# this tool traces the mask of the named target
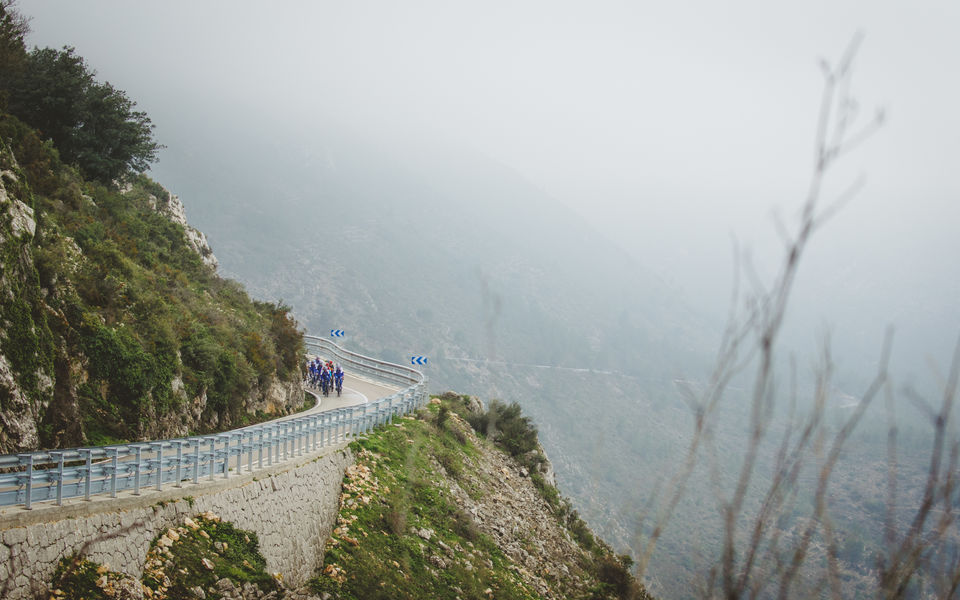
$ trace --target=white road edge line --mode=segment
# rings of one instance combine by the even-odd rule
[[[369,403],[368,397],[364,394],[352,388],[351,388],[344,386],[343,390],[348,390],[353,392],[359,395],[363,398],[363,403],[365,404]]]

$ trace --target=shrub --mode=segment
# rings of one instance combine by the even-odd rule
[[[462,466],[459,459],[454,453],[447,451],[442,451],[437,454],[438,463],[440,463],[449,475],[455,479],[458,479],[462,473]]]
[[[76,554],[60,559],[52,580],[52,589],[59,591],[58,597],[69,598],[84,598],[90,600],[109,600],[110,596],[96,583],[103,577],[107,580],[118,581],[122,578],[119,574],[108,571],[100,565]]]
[[[479,528],[471,515],[462,509],[458,508],[453,515],[453,524],[452,528],[454,532],[469,541],[476,542],[479,540],[481,533]]]
[[[476,431],[487,436],[512,456],[516,457],[536,449],[538,445],[538,435],[537,428],[529,417],[521,416],[521,406],[515,402],[508,405],[499,400],[492,400],[487,411],[480,413],[467,415],[467,420]]]
[[[644,589],[630,573],[629,569],[633,561],[627,555],[616,557],[609,555],[604,555],[596,560],[595,567],[597,578],[601,581],[603,590],[614,593],[616,598],[624,600],[638,600],[651,598]]]
[[[395,535],[399,536],[405,534],[407,529],[407,512],[404,508],[393,507],[384,514],[384,520],[388,530]]]
[[[441,404],[438,409],[436,417],[436,425],[438,429],[442,429],[448,419],[450,410],[446,404]]]

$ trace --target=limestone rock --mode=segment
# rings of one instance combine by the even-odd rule
[[[193,227],[187,222],[184,206],[178,197],[165,189],[166,198],[158,198],[151,196],[151,204],[157,212],[165,216],[173,222],[183,226],[189,246],[200,256],[202,262],[214,270],[218,269],[219,262],[212,250],[204,233]]]

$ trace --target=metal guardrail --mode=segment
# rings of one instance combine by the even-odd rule
[[[426,377],[414,369],[350,352],[325,339],[309,335],[304,337],[308,348],[333,357],[350,370],[406,387],[397,393],[363,405],[358,405],[246,427],[218,434],[130,444],[36,452],[0,456],[0,506],[21,505],[30,510],[33,503],[53,500],[60,506],[65,499],[108,494],[115,498],[120,490],[133,490],[134,495],[151,486],[160,491],[166,483],[180,488],[185,483],[199,484],[201,479],[229,478],[232,470],[237,474],[254,471],[348,439],[423,406],[426,402]]]

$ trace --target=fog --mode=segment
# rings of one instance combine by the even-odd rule
[[[815,123],[823,81],[818,60],[836,61],[857,31],[866,34],[855,64],[854,91],[865,119],[881,108],[889,116],[879,133],[845,159],[830,181],[826,200],[863,174],[866,184],[854,201],[820,232],[801,274],[798,309],[802,322],[879,340],[886,321],[896,325],[906,345],[923,342],[936,354],[950,347],[960,327],[957,218],[960,193],[960,89],[952,75],[960,69],[959,6],[953,2],[814,2],[788,8],[763,2],[644,4],[625,2],[577,3],[331,3],[167,2],[163,3],[22,1],[21,10],[32,17],[31,44],[75,47],[102,78],[125,90],[154,119],[158,139],[172,149],[203,133],[203,123],[213,121],[265,132],[278,125],[308,133],[322,121],[339,121],[367,135],[449,143],[473,149],[518,172],[683,290],[697,307],[722,316],[732,277],[734,239],[763,274],[777,263],[782,244],[773,221],[793,222],[811,172]],[[161,154],[156,177],[168,180]]]
[[[666,3],[602,2],[449,3],[289,2],[83,2],[20,0],[17,7],[32,18],[31,45],[73,46],[101,78],[124,90],[152,119],[164,151],[150,174],[183,198],[190,221],[208,233],[225,275],[268,274],[247,286],[260,297],[282,292],[309,327],[366,328],[346,342],[397,361],[410,343],[431,354],[431,382],[469,382],[466,393],[520,399],[537,421],[564,490],[572,494],[580,511],[618,547],[635,542],[632,506],[643,506],[652,480],[671,470],[689,430],[690,413],[674,386],[705,378],[727,310],[736,264],[767,286],[784,253],[780,227],[795,228],[814,168],[814,139],[824,82],[821,60],[834,65],[859,33],[851,90],[864,126],[881,110],[884,124],[830,171],[821,199],[826,207],[859,180],[859,192],[816,232],[801,265],[784,332],[805,378],[822,340],[829,335],[837,368],[832,394],[845,406],[873,373],[887,325],[894,326],[893,384],[935,389],[960,333],[960,112],[958,2],[808,2],[789,7],[758,1]],[[678,521],[690,528],[651,570],[669,574],[712,530],[696,501]],[[868,439],[853,455],[847,487],[872,498],[867,460],[884,454]],[[299,246],[328,215],[354,217],[342,231]],[[718,448],[740,448],[737,411],[722,417]],[[542,367],[596,368],[604,380],[561,379]],[[907,438],[920,447],[929,433],[921,411],[906,407],[916,426]],[[842,516],[879,532],[858,499]],[[868,427],[886,441],[884,414]],[[597,412],[595,394],[612,408]],[[336,268],[308,271],[328,259]],[[304,214],[314,204],[324,217]],[[573,279],[543,273],[550,268]]]

